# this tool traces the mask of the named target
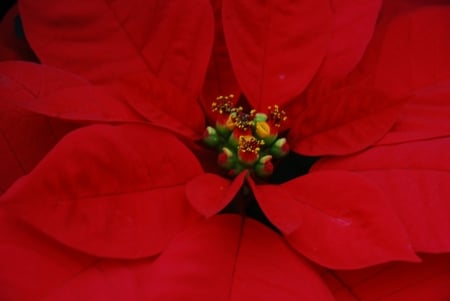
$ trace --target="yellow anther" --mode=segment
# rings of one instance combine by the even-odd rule
[[[256,139],[255,137],[251,136],[240,136],[239,139],[239,143],[238,147],[239,151],[245,152],[249,152],[253,153],[258,154],[260,150],[260,146],[264,144],[264,141]]]
[[[243,112],[243,108],[239,107],[234,110],[231,115],[230,115],[235,126],[240,129],[245,130],[254,125],[254,117],[251,113],[249,114]]]
[[[235,95],[231,94],[227,96],[217,96],[216,101],[212,102],[212,112],[217,112],[220,114],[230,114],[233,109],[233,102],[234,96]]]
[[[270,125],[266,122],[262,121],[260,122],[256,122],[255,129],[256,135],[261,138],[265,138],[271,135],[271,130]]]
[[[268,120],[272,122],[276,127],[280,127],[281,123],[281,122],[285,122],[287,119],[287,117],[285,111],[280,109],[278,105],[274,105],[272,108],[272,106],[268,106],[268,110],[269,112],[268,116]]]

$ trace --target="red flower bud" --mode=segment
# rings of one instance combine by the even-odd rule
[[[276,158],[280,158],[285,156],[289,153],[290,149],[290,148],[287,142],[286,138],[281,138],[277,140],[276,140],[274,144],[272,145],[270,149],[270,153]]]
[[[218,157],[218,165],[222,167],[223,168],[228,169],[232,168],[235,164],[236,160],[236,158],[232,151],[229,149],[225,147],[223,147],[221,152]]]
[[[255,167],[255,174],[261,177],[266,177],[270,176],[273,172],[274,168],[274,166],[271,160],[272,158],[272,156],[270,155],[266,155],[259,160]]]
[[[240,136],[239,139],[238,151],[238,155],[239,161],[245,165],[252,165],[259,159],[259,155],[260,147],[264,142],[256,139],[255,137],[251,136]]]

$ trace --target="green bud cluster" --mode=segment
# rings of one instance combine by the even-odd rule
[[[247,169],[252,173],[260,177],[267,177],[271,175],[274,169],[273,159],[278,159],[286,156],[289,152],[289,147],[286,138],[278,138],[279,122],[286,119],[284,112],[280,112],[277,105],[275,106],[277,115],[277,124],[271,118],[273,112],[268,114],[257,112],[253,110],[249,113],[244,113],[241,107],[237,108],[233,107],[229,101],[224,104],[213,102],[213,112],[220,112],[214,127],[208,126],[204,132],[203,141],[209,147],[214,148],[219,152],[218,159],[218,164],[232,177]]]

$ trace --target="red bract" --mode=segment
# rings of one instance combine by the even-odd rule
[[[417,261],[416,252],[450,252],[448,205],[446,152],[449,148],[448,105],[444,98],[450,93],[445,81],[420,92],[416,89],[437,81],[426,74],[418,85],[409,86],[398,93],[382,81],[370,77],[371,55],[379,58],[379,66],[392,66],[386,62],[397,62],[392,50],[381,55],[377,44],[384,36],[404,34],[403,22],[399,27],[387,3],[382,11],[393,19],[392,23],[381,22],[359,69],[346,77],[362,57],[374,29],[381,1],[363,1],[355,5],[348,1],[249,1],[241,4],[233,0],[213,1],[214,11],[208,1],[92,1],[85,3],[23,0],[19,3],[27,37],[42,63],[6,62],[0,64],[0,83],[8,110],[16,106],[25,111],[89,125],[67,134],[32,171],[14,183],[1,197],[3,209],[29,226],[2,215],[10,236],[20,231],[35,231],[59,254],[75,248],[62,263],[76,267],[67,271],[49,270],[50,276],[27,295],[10,289],[22,263],[7,268],[0,278],[0,288],[14,300],[47,296],[46,300],[98,299],[215,300],[297,300],[300,296],[314,300],[332,300],[331,294],[301,255],[326,268],[353,269],[396,260]],[[309,174],[278,185],[256,178],[251,165],[270,162],[257,157],[263,143],[244,135],[245,129],[235,139],[250,143],[252,154],[238,153],[246,167],[232,180],[216,172],[214,153],[198,145],[206,120],[211,124],[217,116],[209,112],[216,96],[234,94],[240,106],[260,112],[275,104],[287,113],[289,123],[281,125],[279,134],[287,133],[288,144],[295,153],[322,157]],[[427,8],[411,12],[409,18],[429,21],[437,38],[447,32],[441,21],[447,9]],[[289,246],[279,235],[259,223],[241,215],[256,202]],[[28,235],[24,241],[13,241],[14,249],[4,248],[5,259],[17,248],[32,248],[35,243]],[[123,287],[112,292],[104,282],[122,283]],[[32,261],[37,266],[51,265],[46,257]],[[223,149],[222,166],[230,155]],[[214,216],[225,211],[240,215]],[[259,129],[272,135],[272,128]]]
[[[0,192],[4,192],[11,184],[21,176],[30,172],[35,166],[60,139],[68,132],[76,127],[77,125],[64,121],[40,115],[20,108],[12,104],[1,102],[0,105],[0,164],[2,168],[0,175]]]
[[[391,263],[372,267],[355,271],[324,271],[322,275],[328,284],[333,293],[334,297],[339,301],[376,300],[390,301],[405,300],[419,301],[426,300],[447,300],[450,293],[450,288],[448,284],[450,281],[450,259],[448,253],[435,256],[422,256],[423,261],[421,264],[401,263]]]
[[[272,300],[275,296],[283,300],[298,300],[298,296],[302,296],[306,300],[333,300],[331,295],[312,269],[304,261],[291,251],[275,233],[253,220],[240,217],[223,215],[215,217],[199,227],[186,232],[171,243],[166,251],[158,258],[153,266],[155,273],[149,276],[148,295],[149,300],[184,300],[187,296],[194,297],[198,300],[248,300],[257,297],[262,300]],[[282,262],[273,259],[273,254],[285,258]],[[265,279],[273,279],[267,283]],[[174,283],[178,284],[174,291]]]
[[[298,121],[293,124],[289,137],[294,150],[299,153],[312,156],[325,155],[341,155],[355,153],[366,148],[380,140],[394,124],[403,105],[403,101],[394,100],[378,90],[366,87],[350,86],[327,93],[311,91],[307,100],[296,117]]]
[[[21,31],[20,24],[20,20],[17,5],[13,5],[3,17],[0,22],[0,61],[13,60],[22,60],[37,61],[36,57],[31,49],[28,44],[25,37]]]
[[[350,78],[369,82],[375,87],[381,88],[390,95],[397,97],[402,97],[415,90],[424,88],[443,80],[447,80],[450,74],[448,54],[450,47],[450,42],[444,38],[448,32],[450,9],[443,1],[435,1],[386,1],[385,7],[380,16],[378,29],[375,33],[370,46],[358,68],[353,73]],[[424,2],[431,5],[418,9],[422,4]],[[433,29],[429,31],[422,30],[431,25]]]
[[[63,242],[89,253],[107,257],[134,258],[152,255],[161,251],[170,237],[192,219],[196,218],[195,212],[189,207],[184,194],[184,186],[187,181],[201,172],[201,167],[192,154],[179,142],[172,137],[152,128],[135,125],[112,126],[96,125],[75,131],[65,137],[30,174],[18,181],[3,196],[3,206],[43,231]],[[183,171],[179,171],[179,163],[183,164]],[[155,146],[155,141],[163,147]],[[165,231],[153,231],[160,228]]]

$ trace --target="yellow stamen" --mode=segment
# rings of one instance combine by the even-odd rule
[[[276,127],[280,127],[281,123],[281,122],[285,122],[287,119],[286,113],[284,110],[280,110],[279,106],[277,105],[272,106],[274,107],[270,106],[268,108],[269,113],[268,120],[271,121]]]
[[[237,107],[239,108],[235,108],[235,109],[230,116],[231,116],[233,122],[236,127],[243,130],[247,130],[249,127],[254,125],[254,114],[253,116],[251,111],[250,114],[248,114],[243,112],[243,108],[241,107]]]
[[[260,146],[264,144],[264,141],[260,140],[258,140],[254,137],[252,136],[240,136],[239,138],[239,142],[238,149],[243,152],[251,152],[257,154],[258,154],[260,150]]]
[[[233,109],[233,102],[234,96],[235,95],[231,94],[227,96],[219,96],[217,97],[215,102],[212,103],[212,112],[217,112],[220,114],[225,114],[223,113],[230,114]]]
[[[259,122],[256,122],[255,129],[255,131],[258,137],[263,138],[269,137],[271,133],[271,129],[270,126],[267,122],[263,121]]]

